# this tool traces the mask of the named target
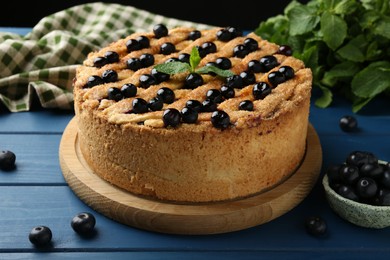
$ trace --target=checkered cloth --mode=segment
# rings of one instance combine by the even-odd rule
[[[151,31],[153,26],[158,23],[163,23],[169,28],[177,26],[190,26],[200,29],[209,28],[209,25],[202,24],[170,18],[155,14],[129,6],[97,2],[79,5],[53,14],[44,18],[25,36],[9,33],[0,33],[0,100],[11,112],[25,111],[30,110],[33,98],[36,94],[42,107],[47,108],[73,109],[72,79],[75,75],[75,68],[86,58],[88,53],[101,48],[112,42],[124,37],[136,31]]]

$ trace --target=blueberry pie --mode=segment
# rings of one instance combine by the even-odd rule
[[[254,195],[276,186],[292,174],[299,165],[305,152],[312,81],[312,73],[301,60],[293,57],[291,47],[284,45],[280,46],[263,39],[253,33],[244,35],[241,30],[231,27],[199,30],[185,27],[168,28],[163,24],[157,24],[151,32],[137,32],[90,54],[78,68],[74,81],[75,116],[78,123],[78,135],[81,152],[92,170],[104,180],[134,194],[160,200],[183,202],[211,202],[237,199]],[[196,68],[168,73],[156,65],[190,64],[198,57]]]

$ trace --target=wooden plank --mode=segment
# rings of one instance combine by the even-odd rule
[[[189,259],[211,259],[215,260],[242,259],[250,260],[267,259],[277,260],[280,259],[298,260],[307,259],[330,259],[374,259],[378,260],[385,259],[389,259],[390,254],[387,250],[383,252],[371,251],[369,248],[357,251],[340,251],[336,252],[328,251],[326,253],[320,250],[304,251],[299,251],[295,250],[289,251],[244,251],[204,252],[195,251],[175,252],[157,252],[153,251],[149,252],[66,252],[45,254],[33,253],[8,253],[0,254],[0,259],[17,260],[23,259],[36,260],[40,260],[47,256],[51,259],[84,259],[105,260],[109,259],[122,260],[135,259],[139,260],[162,259],[178,260]]]
[[[29,135],[0,134],[0,150],[10,150],[14,152],[16,156],[16,163],[17,167],[15,170],[8,172],[4,172],[0,170],[0,185],[20,185],[33,184],[56,185],[66,185],[59,164],[58,150],[61,137],[61,134],[51,135],[37,135],[33,134]]]
[[[68,123],[74,115],[74,113],[69,111],[47,110],[38,110],[40,111],[25,112],[9,113],[1,114],[0,119],[0,133],[62,133]]]
[[[78,199],[68,187],[59,186],[55,187],[46,186],[32,187],[1,187],[0,206],[0,252],[10,251],[15,252],[35,249],[28,240],[28,234],[35,225],[48,225],[53,231],[53,250],[73,251],[82,249],[88,251],[94,250],[105,251],[180,251],[184,250],[195,251],[207,250],[212,251],[234,250],[247,251],[303,251],[308,250],[319,251],[327,249],[333,251],[363,249],[389,251],[388,242],[390,235],[390,229],[383,229],[377,230],[358,227],[343,220],[332,212],[326,203],[321,188],[309,195],[300,205],[281,217],[263,225],[236,232],[217,235],[171,235],[140,230],[116,222],[94,211]],[[97,222],[96,227],[97,235],[89,239],[84,239],[77,235],[70,227],[70,222],[73,216],[81,211],[90,211],[95,215]],[[319,214],[329,223],[328,236],[321,238],[313,237],[307,234],[304,228],[304,221],[308,215]]]

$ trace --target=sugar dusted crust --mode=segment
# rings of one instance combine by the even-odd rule
[[[262,39],[253,33],[225,42],[216,39],[216,33],[220,28],[202,31],[202,37],[194,41],[186,40],[188,34],[194,28],[176,28],[170,30],[168,36],[157,39],[153,37],[153,33],[140,33],[131,35],[96,52],[91,53],[82,66],[78,68],[74,84],[75,109],[79,127],[79,139],[82,152],[87,162],[97,175],[111,183],[133,193],[157,199],[184,202],[206,202],[235,199],[252,195],[273,187],[290,175],[297,167],[304,156],[309,112],[312,77],[311,71],[298,59],[280,54],[276,54],[279,46]],[[270,94],[263,99],[255,100],[252,93],[253,84],[235,90],[235,97],[225,100],[218,105],[218,110],[223,110],[229,115],[231,126],[223,130],[214,128],[210,120],[211,112],[201,112],[195,124],[182,123],[175,127],[165,127],[162,118],[163,111],[168,108],[182,109],[188,99],[204,101],[207,89],[220,89],[224,82],[223,78],[203,74],[205,84],[194,89],[183,89],[182,84],[185,74],[173,75],[169,80],[145,89],[138,88],[137,96],[116,101],[107,99],[107,90],[111,87],[119,88],[126,83],[138,84],[140,74],[150,73],[152,66],[135,71],[126,68],[126,61],[131,57],[138,57],[145,52],[154,54],[155,64],[162,63],[170,57],[177,57],[179,53],[190,53],[193,46],[198,46],[207,41],[215,42],[218,51],[207,55],[201,60],[200,67],[219,57],[229,57],[232,63],[231,71],[236,75],[247,69],[248,62],[271,54],[277,58],[279,65],[268,72],[255,74],[257,82],[268,82],[268,74],[282,66],[289,66],[295,70],[295,76],[274,88]],[[139,97],[149,100],[155,96],[157,90],[164,86],[174,90],[176,97],[175,102],[165,105],[162,110],[138,114],[130,113],[133,99]],[[90,75],[101,75],[106,69],[112,69],[118,72],[118,81],[88,88],[84,88]],[[249,37],[258,41],[259,49],[250,53],[243,58],[233,57],[232,49]],[[93,59],[109,50],[118,52],[121,61],[98,68],[93,67]],[[150,48],[128,53],[125,44],[128,39],[132,39],[140,35],[147,36],[150,40]],[[157,54],[159,46],[164,42],[173,42],[178,52],[168,55]],[[254,107],[254,111],[238,110],[238,104],[244,100],[252,100]]]

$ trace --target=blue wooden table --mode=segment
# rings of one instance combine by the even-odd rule
[[[73,111],[62,111],[37,109],[27,112],[11,113],[3,111],[0,114],[0,150],[12,150],[17,156],[17,169],[9,172],[0,171],[0,259],[169,259],[318,259],[390,259],[390,228],[380,229],[369,229],[356,226],[342,219],[332,211],[326,201],[321,181],[324,171],[329,164],[342,162],[351,151],[358,150],[371,151],[384,160],[390,161],[390,99],[377,99],[356,115],[359,125],[359,131],[351,133],[342,132],[337,122],[341,116],[352,115],[349,102],[338,97],[330,108],[322,109],[311,105],[310,120],[319,135],[323,151],[323,167],[319,180],[305,200],[286,214],[266,224],[241,231],[215,235],[203,235],[197,236],[164,234],[141,230],[118,223],[96,212],[81,201],[68,186],[62,175],[58,155],[59,145],[63,131],[74,115]],[[82,238],[73,231],[70,225],[71,219],[78,213],[84,211],[92,212],[96,218],[96,235],[90,238]],[[38,225],[47,225],[53,232],[52,246],[44,249],[35,248],[29,241],[28,236],[31,229]],[[311,215],[321,215],[328,223],[328,234],[324,237],[314,237],[308,234],[304,227],[304,220]]]

